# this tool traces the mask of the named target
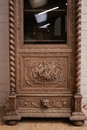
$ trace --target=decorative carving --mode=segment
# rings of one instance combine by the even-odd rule
[[[54,53],[52,50],[52,52],[48,51],[50,52],[38,52],[40,51],[36,52],[23,52],[23,51],[18,53],[20,59],[20,57],[27,57],[29,56],[30,57],[34,56],[35,58],[36,56],[40,57],[45,56],[43,57],[47,56],[51,56],[49,57],[54,56],[52,57],[58,56],[62,56],[60,57],[64,56],[69,57],[71,54],[72,50],[70,49],[69,51],[65,50],[66,51],[62,50],[58,52],[57,53],[54,49]],[[60,50],[60,49],[59,48],[59,50]]]
[[[52,59],[48,60],[43,60],[39,59],[41,60],[29,59],[31,60],[25,60],[25,78],[26,82],[29,86],[33,86],[38,84],[47,85],[49,84],[50,85],[56,84],[58,87],[61,86],[65,86],[66,76],[66,71],[67,73],[66,66],[66,61],[65,59],[61,60],[63,59],[55,60]]]
[[[10,57],[10,92],[11,94],[15,94],[15,28],[14,13],[14,0],[9,0],[9,45],[10,55],[9,53]]]
[[[46,61],[42,61],[42,63],[39,63],[35,66],[33,68],[33,65],[31,70],[32,70],[31,74],[32,73],[31,75],[33,75],[29,78],[33,79],[32,78],[36,79],[32,81],[35,81],[37,83],[38,82],[42,83],[43,81],[44,83],[47,82],[56,80],[57,76],[56,78],[55,71],[57,71],[56,67],[51,61],[49,65],[49,63],[46,63]],[[28,67],[29,69],[29,66]],[[30,76],[30,73],[29,74]]]
[[[47,99],[42,99],[41,102],[41,106],[44,107],[49,107],[49,100]]]
[[[66,113],[67,116],[67,112],[68,113],[72,112],[71,111],[70,109],[19,109],[19,112],[22,113],[23,112],[24,113],[28,112],[26,113],[36,113],[34,114],[39,113],[43,114],[42,113],[44,112],[47,113]],[[53,114],[53,118],[54,117],[57,117],[55,116]],[[37,117],[40,117],[38,114]],[[52,115],[50,115],[51,118],[52,116]],[[58,115],[59,115],[60,114],[58,114]],[[43,116],[44,118],[44,115]],[[30,117],[30,116],[29,115],[29,117]],[[34,115],[34,117],[35,117],[35,116]],[[48,116],[48,117],[49,117],[49,116]],[[66,117],[66,116],[65,116],[65,117]]]
[[[62,51],[70,52],[71,51],[71,47],[67,45],[62,46],[60,45],[57,46],[56,44],[56,47],[51,45],[50,46],[48,45],[46,46],[38,44],[40,45],[38,46],[36,45],[32,46],[34,45],[30,45],[26,46],[28,45],[23,46],[19,40],[19,48],[22,49],[36,50],[41,51],[50,51],[55,50],[55,52]],[[20,33],[19,32],[19,34],[20,34]],[[60,51],[60,49],[61,49],[61,50]]]
[[[59,89],[36,89],[32,90],[34,89],[30,90],[26,90],[20,89],[20,91],[18,95],[27,93],[32,94],[59,94],[63,95],[61,94],[65,95],[63,94],[71,96],[74,95],[69,91],[67,89],[63,89],[57,88]]]
[[[12,112],[12,110],[15,111],[15,99],[14,98],[10,98],[9,101],[9,107],[11,108],[9,108]]]
[[[16,95],[10,95],[9,98],[9,111],[15,111],[16,109],[16,104],[15,106],[16,102]]]
[[[18,104],[19,108],[20,106],[24,108],[29,107],[35,107],[39,108],[40,107],[40,103],[38,106],[38,102],[36,102],[29,100],[18,100]]]
[[[36,97],[36,101],[35,101],[34,97],[33,99],[18,99],[18,108],[33,108],[31,107],[35,108],[39,108],[43,107],[50,108],[55,108],[53,107],[58,108],[70,108],[71,104],[71,99],[70,98],[68,99],[61,99],[63,98],[53,100],[48,98],[47,99],[41,98],[43,99],[37,99]]]
[[[83,116],[84,115],[83,112],[72,112],[72,115],[75,116]]]
[[[75,111],[79,111],[80,113],[81,109],[81,99],[76,98],[75,101]]]
[[[77,95],[75,94],[74,96],[75,100],[74,98],[75,102],[74,111],[77,112],[81,112],[82,107],[81,104],[82,96],[81,95]]]
[[[80,89],[81,83],[80,85],[81,79],[81,0],[77,0],[76,7],[76,44],[77,42],[76,47],[76,94],[80,94]]]

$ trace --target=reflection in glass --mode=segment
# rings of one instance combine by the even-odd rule
[[[54,35],[57,36],[61,36],[61,17],[60,17],[56,19],[55,22],[54,27],[55,25],[54,30]]]
[[[66,37],[67,31],[66,33],[67,28],[67,24],[66,20],[67,14],[67,0],[35,0],[24,0],[24,43],[27,44],[35,43],[36,44],[44,44],[48,43],[50,44],[54,43],[59,44],[66,43]]]

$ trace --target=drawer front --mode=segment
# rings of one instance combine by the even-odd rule
[[[56,96],[50,97],[46,97],[48,96],[44,97],[45,96],[40,97],[39,96],[37,97],[18,97],[17,100],[17,108],[22,112],[24,112],[20,110],[24,110],[26,112],[49,112],[47,111],[52,112],[59,112],[57,111],[61,112],[61,110],[69,111],[70,113],[71,109],[72,101],[72,97],[54,97]]]

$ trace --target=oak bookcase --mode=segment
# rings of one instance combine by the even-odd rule
[[[10,86],[9,105],[9,109],[3,119],[7,124],[13,125],[17,123],[17,120],[21,120],[22,117],[35,118],[39,118],[37,117],[44,118],[69,118],[72,123],[79,126],[83,124],[85,119],[85,116],[82,111],[81,104],[82,97],[80,92],[80,88],[81,84],[80,85],[81,57],[81,0],[29,0],[9,0],[9,43],[10,75]]]

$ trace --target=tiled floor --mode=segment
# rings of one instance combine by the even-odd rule
[[[87,119],[85,122],[83,126],[79,127],[73,126],[68,119],[23,119],[16,124],[18,125],[13,126],[9,126],[5,124],[2,120],[3,115],[5,115],[5,109],[1,108],[0,109],[0,130],[87,130]],[[85,115],[87,115],[87,110],[84,110]]]

